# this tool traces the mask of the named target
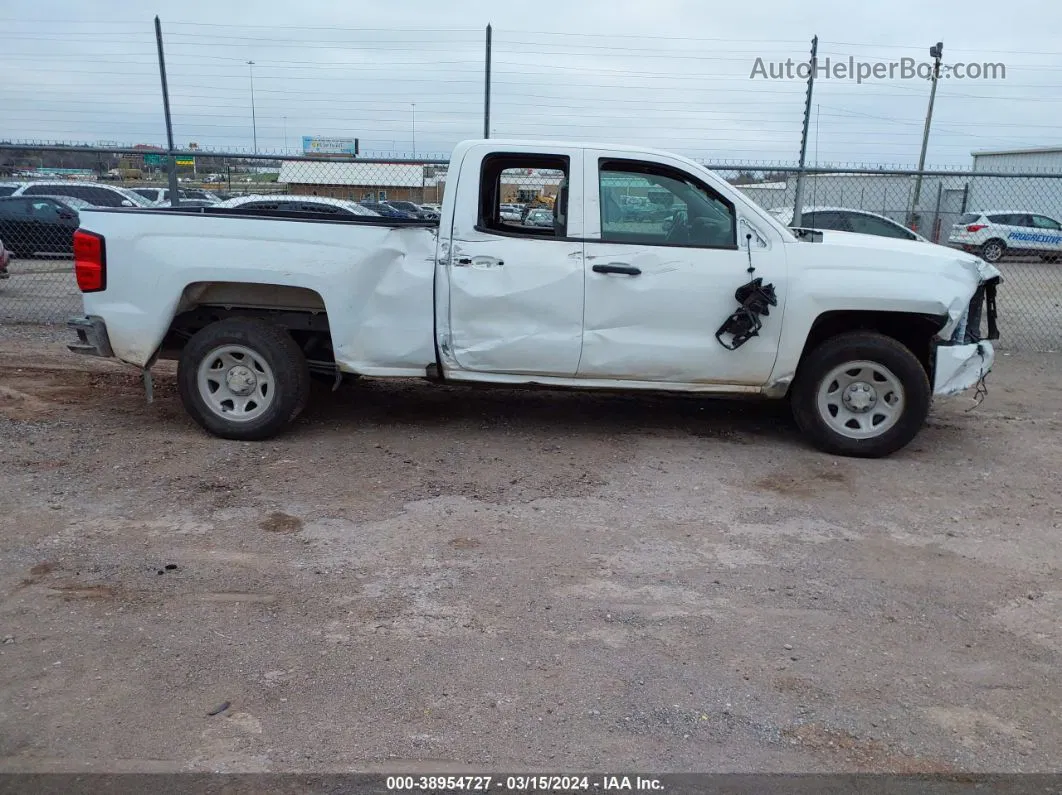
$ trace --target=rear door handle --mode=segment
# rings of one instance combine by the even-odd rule
[[[636,276],[641,274],[641,270],[636,267],[620,263],[611,263],[607,264],[596,264],[592,266],[592,272],[606,274],[621,274],[625,275]]]

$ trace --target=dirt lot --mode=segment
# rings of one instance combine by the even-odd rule
[[[889,461],[828,458],[807,448],[778,405],[540,392],[452,390],[411,383],[369,382],[318,396],[294,431],[273,443],[247,444],[213,440],[189,422],[176,399],[172,370],[159,373],[156,403],[146,406],[135,372],[75,357],[33,328],[0,326],[0,770],[263,770],[650,769],[656,771],[1044,771],[1060,769],[1062,496],[1060,473],[1062,362],[1052,355],[1001,356],[985,405],[967,414],[969,400],[939,404],[919,440]]]

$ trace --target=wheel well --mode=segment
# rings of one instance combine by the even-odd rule
[[[914,353],[932,381],[932,353],[934,337],[946,323],[946,317],[915,313],[872,311],[834,311],[821,314],[813,323],[801,355],[801,365],[808,354],[824,341],[839,334],[852,331],[874,331],[897,340]]]
[[[332,374],[336,369],[334,351],[327,313],[321,296],[313,290],[282,285],[212,282],[192,284],[185,288],[178,309],[164,338],[159,358],[178,358],[187,341],[202,328],[223,319],[244,317],[262,319],[286,330],[304,352],[311,371]]]

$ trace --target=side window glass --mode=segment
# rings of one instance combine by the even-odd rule
[[[1056,230],[1060,230],[1060,224],[1052,219],[1042,216],[1037,215],[1032,217],[1033,226],[1040,229]]]
[[[679,170],[656,164],[632,161],[608,160],[599,165],[599,185],[602,241],[637,244],[736,248],[735,215],[733,205],[706,186]]]
[[[569,161],[567,157],[540,155],[512,155],[501,154],[485,157],[481,169],[479,223],[480,228],[506,234],[536,237],[563,237],[567,234]],[[523,213],[513,213],[509,205],[517,202],[527,207]]]

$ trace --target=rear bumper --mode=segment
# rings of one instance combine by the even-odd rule
[[[991,369],[994,362],[994,349],[990,341],[983,340],[975,343],[963,345],[939,345],[936,349],[934,373],[934,394],[942,396],[954,395],[977,385]]]
[[[96,315],[70,319],[66,325],[78,334],[78,342],[67,345],[70,351],[81,354],[109,358],[114,357],[104,320]]]

